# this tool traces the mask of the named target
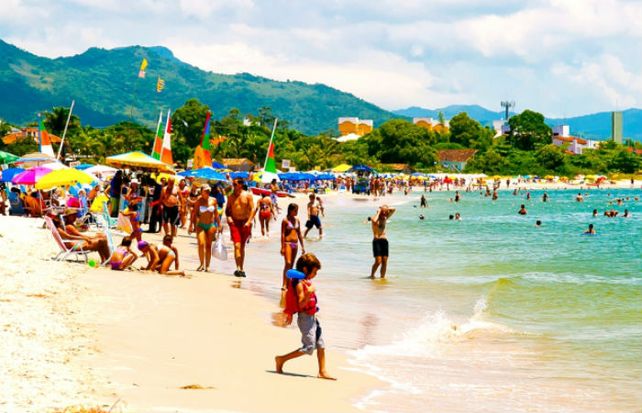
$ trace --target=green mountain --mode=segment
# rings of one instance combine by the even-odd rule
[[[0,118],[19,124],[35,121],[37,112],[48,110],[55,106],[68,106],[73,98],[77,102],[74,111],[85,124],[101,127],[130,118],[155,128],[159,108],[176,108],[182,106],[187,99],[195,97],[212,108],[215,117],[219,118],[225,115],[233,108],[237,108],[244,114],[257,114],[259,107],[271,107],[274,115],[289,122],[291,126],[307,134],[314,134],[331,129],[336,130],[338,117],[351,116],[374,120],[376,125],[398,116],[354,96],[321,84],[308,84],[296,81],[279,82],[245,73],[234,75],[224,75],[205,71],[178,60],[169,49],[162,47],[146,47],[134,46],[109,50],[92,48],[78,55],[53,59],[37,56],[0,40]],[[149,61],[146,78],[142,79],[136,76],[143,57]],[[165,89],[160,93],[156,93],[156,83],[159,76],[165,81]]]
[[[611,111],[598,113],[567,118],[546,118],[546,122],[551,126],[566,124],[570,126],[571,135],[596,140],[606,140],[611,138]],[[492,111],[477,105],[453,105],[437,109],[426,109],[418,107],[411,107],[394,111],[395,114],[410,117],[431,117],[437,119],[439,112],[443,113],[447,120],[459,113],[464,112],[485,126],[492,126],[492,122],[503,118],[505,113],[498,111]],[[623,112],[623,133],[625,138],[642,141],[642,109],[628,109]]]

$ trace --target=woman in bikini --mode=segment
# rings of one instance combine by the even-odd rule
[[[198,250],[200,265],[196,271],[207,271],[210,265],[212,244],[215,238],[216,232],[222,232],[222,228],[220,220],[220,216],[218,212],[216,199],[210,196],[211,189],[208,185],[204,185],[201,190],[201,195],[196,202],[194,206],[194,214],[196,218],[196,228],[198,244]]]
[[[261,228],[262,236],[269,236],[269,224],[270,220],[274,214],[274,207],[272,202],[270,198],[266,194],[262,194],[262,198],[258,202],[258,206],[259,208],[258,212],[259,216],[259,220]]]
[[[284,266],[282,280],[282,296],[284,297],[286,286],[286,274],[288,270],[292,268],[296,258],[298,250],[298,244],[301,243],[301,254],[305,253],[303,238],[301,232],[299,219],[297,218],[298,210],[298,205],[293,203],[288,205],[287,216],[283,219],[281,229],[281,254],[284,258]]]
[[[185,178],[179,182],[178,188],[179,206],[180,224],[180,228],[184,229],[186,228],[187,220],[188,204],[187,202],[190,191],[186,184]]]

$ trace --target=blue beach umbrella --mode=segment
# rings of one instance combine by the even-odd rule
[[[230,175],[232,179],[236,179],[238,178],[243,179],[247,179],[249,176],[249,172],[241,171],[237,172],[231,172]]]
[[[91,164],[84,163],[74,166],[74,169],[80,170],[84,170],[94,166],[96,165]]]
[[[8,168],[8,169],[1,171],[0,182],[11,182],[12,178],[16,175],[25,171],[25,169],[21,168]]]
[[[213,161],[212,166],[213,168],[218,169],[226,169],[226,166],[223,164],[219,162],[215,161]]]

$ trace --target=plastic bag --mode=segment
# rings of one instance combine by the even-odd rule
[[[224,261],[226,261],[228,257],[227,249],[223,243],[222,236],[219,236],[213,245],[212,250],[212,255],[217,259]]]

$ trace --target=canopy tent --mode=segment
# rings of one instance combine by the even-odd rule
[[[38,180],[35,185],[36,189],[45,190],[60,186],[65,186],[74,185],[78,183],[83,184],[90,184],[96,181],[96,178],[82,171],[77,170],[73,168],[63,169],[55,170],[45,175]]]
[[[168,172],[172,172],[173,170],[171,166],[146,154],[136,151],[135,151],[112,156],[106,158],[106,164],[120,168],[129,167],[149,169],[157,171]]]
[[[14,176],[15,176],[25,171],[25,169],[21,168],[10,168],[0,172],[0,182],[11,182]]]
[[[0,164],[7,164],[12,163],[20,158],[20,157],[7,152],[1,151],[0,152]]]
[[[11,183],[19,185],[33,185],[40,180],[44,176],[52,171],[51,169],[42,167],[34,167],[16,175],[13,177]]]
[[[352,166],[344,163],[334,167],[334,168],[331,169],[332,172],[338,173],[342,173],[346,172],[352,168]]]

